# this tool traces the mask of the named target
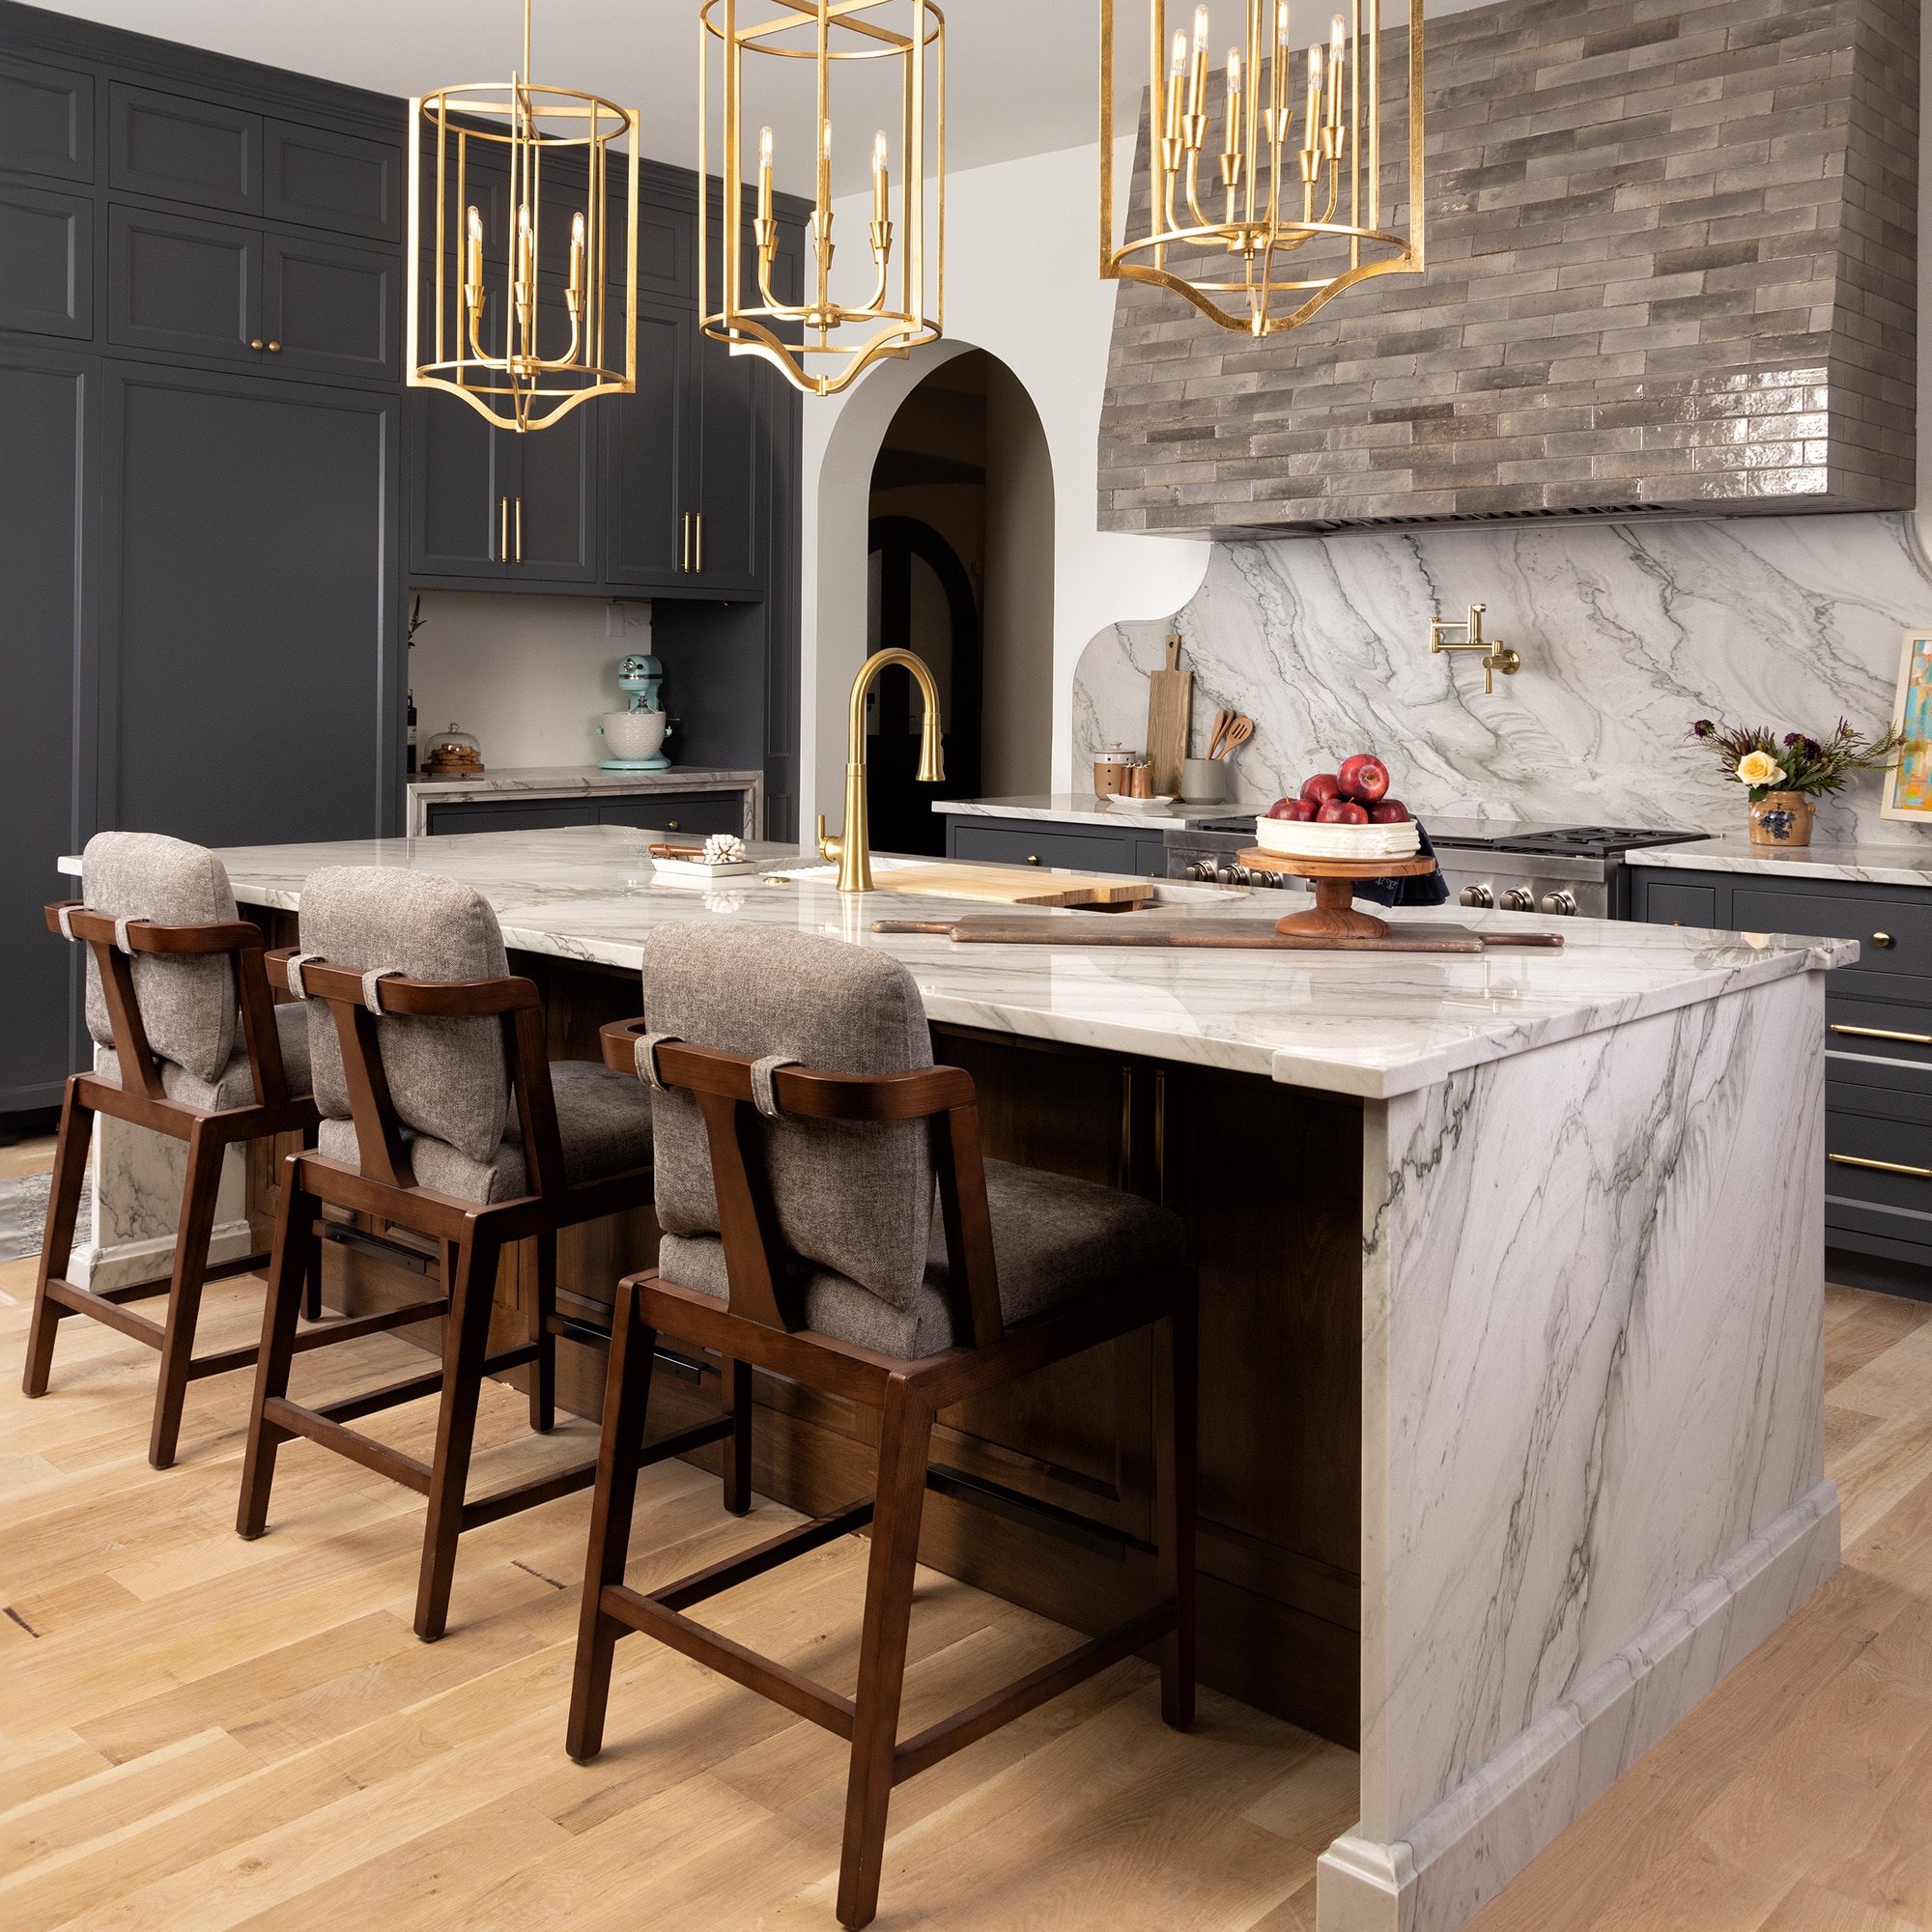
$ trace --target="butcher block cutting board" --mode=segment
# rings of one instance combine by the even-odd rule
[[[1455,923],[1402,923],[1385,938],[1319,936],[1301,933],[1281,934],[1273,922],[1227,919],[1162,921],[1140,916],[1041,918],[1013,915],[969,915],[953,920],[875,922],[871,929],[878,934],[924,933],[960,943],[1168,948],[1217,950],[1339,951],[1345,952],[1481,953],[1492,948],[1561,948],[1561,934],[1478,930]]]
[[[1166,639],[1166,668],[1151,674],[1147,751],[1152,793],[1157,796],[1179,796],[1183,767],[1189,747],[1192,671],[1178,668],[1181,639],[1177,634]]]
[[[1114,905],[1131,907],[1154,898],[1156,888],[1151,880],[1090,875],[1041,873],[1028,868],[955,863],[930,866],[896,865],[874,874],[874,890],[948,896],[1003,904],[1050,908]]]

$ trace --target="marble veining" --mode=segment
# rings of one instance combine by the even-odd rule
[[[1693,845],[1648,848],[1632,856],[1632,863],[1674,868],[1932,889],[1932,844],[1916,846],[1902,842],[1815,845],[1807,848],[1783,849],[1752,844],[1747,836],[1734,836]],[[1879,821],[1885,832],[1892,831],[1897,821]]]
[[[1256,735],[1231,761],[1232,789],[1250,802],[1272,799],[1353,750],[1374,750],[1390,762],[1397,793],[1421,815],[1509,817],[1722,831],[1745,826],[1745,794],[1687,734],[1702,716],[1823,732],[1842,714],[1866,730],[1890,721],[1902,631],[1932,621],[1932,575],[1905,515],[1842,515],[1623,526],[1547,524],[1215,545],[1202,590],[1174,619],[1114,625],[1091,640],[1075,671],[1071,718],[1073,769],[1109,744],[1145,742],[1149,674],[1164,663],[1163,637],[1178,628],[1194,679],[1194,750],[1201,753],[1216,707],[1237,708],[1255,718]],[[1919,848],[1932,866],[1932,838],[1911,825],[1879,819],[1879,780],[1868,775],[1821,806],[1814,839]],[[1488,696],[1471,659],[1428,654],[1429,620],[1487,603],[1486,632],[1521,651],[1523,668]]]
[[[796,926],[888,950],[912,968],[932,1018],[1242,1071],[1331,1091],[1378,1096],[1438,1082],[1457,1069],[1856,958],[1855,942],[1777,935],[1731,935],[1578,919],[1565,921],[1563,951],[1492,951],[1482,955],[1225,952],[964,945],[932,935],[874,935],[873,921],[985,914],[984,903],[885,892],[848,897],[817,879],[732,890],[706,895],[652,880],[643,838],[621,827],[594,827],[441,838],[227,849],[221,855],[242,902],[295,910],[305,874],[324,864],[415,867],[470,882],[493,902],[509,947],[638,971],[645,932],[665,921],[718,917]],[[1278,895],[1164,883],[1161,911],[1123,917],[1251,918],[1279,911]],[[753,845],[752,856],[781,866],[800,862],[793,847]],[[1462,921],[1509,929],[1517,915],[1458,912]]]

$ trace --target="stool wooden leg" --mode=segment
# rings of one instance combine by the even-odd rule
[[[264,1412],[267,1402],[287,1397],[303,1282],[312,1264],[319,1265],[319,1239],[313,1229],[321,1205],[317,1198],[302,1191],[298,1181],[298,1162],[292,1156],[285,1162],[252,1401],[237,1524],[238,1533],[250,1541],[264,1534],[278,1448],[292,1433],[267,1420]]]
[[[1176,1629],[1161,1643],[1162,1719],[1174,1729],[1188,1730],[1195,1716],[1196,1478],[1198,1414],[1196,1309],[1191,1295],[1175,1315],[1154,1324],[1154,1437],[1158,1584],[1163,1598],[1176,1605]]]
[[[927,1464],[932,1413],[897,1376],[890,1383],[883,1418],[872,1543],[868,1569],[837,1914],[840,1923],[850,1929],[867,1925],[876,1913]]]
[[[623,1582],[657,1336],[638,1319],[635,1288],[620,1281],[614,1307],[606,1391],[566,1741],[567,1753],[580,1763],[593,1760],[601,1749],[615,1643],[627,1628],[601,1610],[602,1587]]]
[[[160,1356],[160,1371],[151,1432],[150,1463],[158,1470],[169,1467],[175,1460],[182,1412],[189,1377],[200,1304],[226,1149],[197,1129],[188,1141],[186,1169]]]
[[[732,1432],[724,1444],[724,1499],[726,1512],[742,1518],[751,1508],[753,1406],[753,1383],[751,1364],[725,1357],[721,1363],[721,1406],[732,1420]]]
[[[443,1378],[414,1622],[415,1634],[428,1643],[443,1635],[453,1577],[494,1296],[498,1251],[497,1243],[472,1232],[458,1242],[443,1352]]]
[[[39,1397],[46,1392],[58,1324],[70,1311],[48,1297],[46,1290],[49,1279],[65,1279],[71,1261],[79,1202],[91,1142],[94,1112],[78,1102],[74,1082],[70,1081],[64,1100],[22,1384],[27,1397]]]
[[[529,1369],[529,1424],[536,1433],[550,1433],[554,1426],[555,1337],[549,1324],[555,1308],[557,1239],[554,1230],[536,1236],[537,1282],[534,1294],[527,1297],[526,1340],[535,1346],[538,1354]]]
[[[311,1245],[309,1264],[305,1271],[302,1315],[305,1320],[315,1323],[323,1319],[322,1288],[324,1244],[318,1240]],[[311,1125],[301,1133],[301,1145],[305,1151],[314,1151],[320,1138],[317,1128]]]

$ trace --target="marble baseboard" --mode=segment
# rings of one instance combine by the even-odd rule
[[[1332,1843],[1317,1864],[1317,1921],[1321,1932],[1448,1932],[1463,1924],[1836,1571],[1840,1560],[1838,1498],[1833,1484],[1823,1480],[1713,1575],[1699,1579],[1634,1640],[1601,1665],[1397,1841],[1387,1844],[1350,1833]]]

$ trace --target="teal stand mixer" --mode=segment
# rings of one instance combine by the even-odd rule
[[[660,700],[664,670],[661,661],[651,655],[631,655],[621,660],[617,682],[631,696],[628,710],[603,715],[600,730],[613,755],[601,760],[600,770],[648,773],[669,769],[671,763],[661,749],[669,727]]]

